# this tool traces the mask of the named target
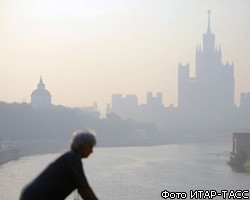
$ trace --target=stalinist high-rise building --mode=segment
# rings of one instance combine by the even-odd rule
[[[196,52],[195,77],[190,77],[190,71],[189,64],[183,65],[179,63],[178,72],[178,107],[183,118],[188,117],[204,120],[216,120],[221,119],[234,110],[234,64],[226,62],[226,64],[222,64],[221,53],[221,46],[217,47],[215,44],[215,35],[212,33],[210,23],[210,9],[208,12],[208,22],[206,34],[203,34],[203,45],[197,45]]]

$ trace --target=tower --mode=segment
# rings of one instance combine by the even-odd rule
[[[224,65],[221,59],[221,47],[217,48],[215,44],[215,35],[211,31],[210,18],[211,12],[209,9],[208,14],[208,21],[207,30],[205,34],[203,34],[203,50],[201,47],[197,48],[196,55],[196,71],[197,91],[197,95],[200,99],[197,105],[199,110],[203,110],[204,115],[206,112],[206,115],[210,113],[211,117],[215,117],[216,113],[220,115],[228,110],[233,109],[234,105],[234,79],[233,64],[229,64],[228,62]]]
[[[189,65],[183,65],[179,64],[178,71],[178,106],[181,112],[190,115],[196,116],[197,119],[201,119],[208,120],[208,119],[215,120],[220,119],[227,112],[233,110],[234,106],[234,65],[227,62],[225,65],[222,63],[221,56],[221,47],[218,48],[215,44],[215,36],[211,30],[211,12],[209,9],[208,14],[208,21],[206,33],[203,34],[203,45],[197,45],[196,50],[196,56],[195,77],[190,79],[189,72]]]

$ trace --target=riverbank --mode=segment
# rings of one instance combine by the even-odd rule
[[[142,138],[135,138],[115,140],[109,139],[103,140],[97,139],[97,147],[136,147],[151,146],[155,146],[171,144],[207,144],[224,143],[228,143],[228,144],[232,142],[232,134],[229,132],[223,132],[213,131],[209,134],[205,134],[201,132],[197,131],[187,132],[183,131],[181,134],[181,131],[175,132],[176,131],[171,131],[160,134],[156,137]],[[35,141],[29,141],[31,142],[24,141],[20,141],[10,142],[5,146],[11,146],[16,148],[19,152],[19,157],[27,156],[31,155],[40,154],[59,153],[70,148],[69,141],[60,140],[56,141],[48,140],[39,140]],[[3,162],[0,162],[0,164],[6,163],[6,160],[10,161],[15,159],[7,159]],[[12,156],[11,158],[16,158]]]

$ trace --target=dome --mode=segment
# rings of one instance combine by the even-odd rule
[[[34,106],[46,106],[51,105],[51,95],[49,91],[45,89],[45,83],[44,85],[43,81],[41,76],[40,81],[37,85],[37,89],[34,90],[31,95],[31,104]]]
[[[36,89],[32,92],[31,96],[51,96],[50,92],[48,90],[44,89]]]

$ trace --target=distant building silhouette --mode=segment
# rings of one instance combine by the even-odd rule
[[[241,133],[236,132],[238,133],[233,133],[233,148],[232,153],[235,155],[242,154],[240,153],[245,153],[246,155],[250,155],[250,133],[246,132],[239,132]]]
[[[196,49],[196,76],[193,78],[190,77],[189,72],[189,64],[183,65],[179,63],[178,74],[178,106],[183,115],[188,115],[192,114],[197,118],[206,120],[211,119],[216,119],[220,118],[227,112],[235,108],[234,101],[234,65],[227,62],[224,66],[221,60],[221,47],[217,48],[215,45],[215,35],[211,32],[210,23],[210,11],[208,11],[208,21],[207,32],[203,36],[203,49],[200,44]]]
[[[138,99],[136,95],[134,94],[127,95],[124,97],[122,97],[122,94],[112,94],[111,104],[112,106],[111,108],[110,105],[108,105],[107,110],[107,114],[114,112],[121,116],[121,117],[125,119],[128,118],[137,118],[139,106],[138,108]]]
[[[152,92],[147,92],[147,105],[155,108],[156,107],[162,108],[163,107],[162,98],[162,94],[161,92],[157,92],[156,97],[153,97],[153,96]]]
[[[210,9],[208,12],[208,22],[206,34],[203,34],[203,45],[197,46],[196,51],[195,76],[190,78],[190,68],[189,64],[178,64],[178,107],[174,107],[172,104],[168,107],[164,107],[162,100],[162,93],[158,92],[155,98],[150,91],[147,94],[147,104],[138,105],[138,101],[136,95],[128,95],[123,98],[121,94],[113,94],[111,105],[108,105],[107,109],[107,113],[111,113],[113,112],[125,119],[130,118],[140,122],[154,122],[159,128],[170,128],[174,129],[182,128],[199,129],[216,128],[214,127],[220,128],[249,127],[250,109],[250,93],[242,93],[240,108],[236,107],[234,100],[235,92],[234,65],[235,64],[226,62],[226,64],[222,64],[221,47],[215,46],[215,35],[211,32],[210,21]]]
[[[246,110],[249,111],[250,111],[250,92],[246,93],[241,93],[240,104],[240,109],[242,109],[246,111]]]
[[[45,84],[43,82],[42,77],[40,77],[40,80],[38,84],[37,85],[37,89],[34,90],[31,95],[31,105],[37,107],[42,107],[51,105],[51,95],[49,91],[45,89]]]
[[[96,102],[93,102],[93,106],[87,106],[79,107],[81,110],[82,111],[90,116],[100,118],[100,113],[98,109],[98,106]]]
[[[118,115],[124,119],[126,119],[130,118],[140,122],[154,122],[160,120],[158,119],[162,117],[162,112],[164,111],[164,107],[162,101],[162,93],[158,92],[155,98],[152,93],[153,92],[147,92],[147,100],[146,104],[144,104],[138,105],[138,99],[136,95],[134,94],[127,95],[124,97],[120,94],[112,94],[111,105],[111,107],[109,103],[107,106],[107,114],[114,113],[118,114]]]
[[[233,148],[231,153],[230,156],[228,164],[230,164],[233,168],[240,172],[250,172],[250,133],[248,132],[235,132],[237,133],[233,133]]]

